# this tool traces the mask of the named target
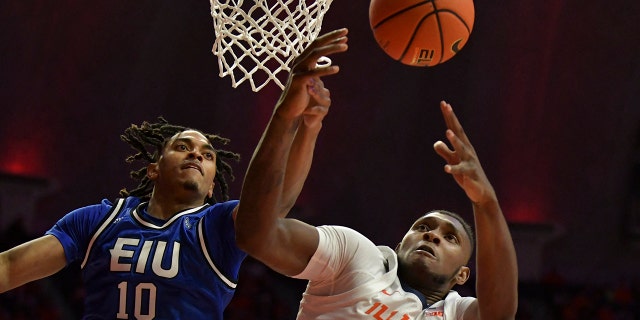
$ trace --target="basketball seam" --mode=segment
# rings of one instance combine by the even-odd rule
[[[456,17],[465,27],[467,30],[468,34],[472,33],[468,25],[464,19],[456,12],[452,10],[448,9],[443,9],[441,10],[437,10],[437,12],[445,12],[450,13]],[[436,12],[435,10],[434,12]]]
[[[405,12],[413,9],[420,6],[425,5],[425,4],[434,2],[433,0],[429,0],[427,1],[421,2],[405,8],[388,16],[379,22],[375,25],[374,25],[372,29],[374,30],[387,21]],[[434,6],[435,8],[435,3]]]
[[[437,22],[439,35],[441,48],[440,46],[440,58],[438,62],[439,65],[441,63],[444,56],[444,42],[442,28],[438,9],[435,2],[434,1],[433,7],[434,5],[434,13],[436,14],[436,18]]]
[[[431,12],[423,17],[419,22],[414,29],[414,30],[402,53],[398,59],[398,61],[402,61],[407,53],[413,42],[418,31],[425,20],[431,16],[431,15],[436,14],[435,10],[434,12]],[[438,27],[440,30],[440,24],[438,19]],[[442,41],[442,34],[440,33],[441,43]],[[437,19],[437,14],[436,17]]]
[[[449,13],[456,17],[465,27],[469,36],[471,32],[469,27],[462,17],[454,11],[447,9],[438,10],[434,1],[433,5],[435,10],[424,16],[419,22],[414,29],[414,31],[397,61],[402,61],[405,57],[414,40],[417,33],[424,21],[432,15],[436,14],[435,15],[437,22],[439,36],[440,42],[440,56],[439,60],[437,64],[441,64],[444,57],[444,50],[445,50],[443,33],[439,13],[443,12]]]

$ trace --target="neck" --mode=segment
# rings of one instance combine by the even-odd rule
[[[189,201],[179,201],[173,198],[165,198],[157,196],[154,191],[149,201],[149,204],[147,209],[147,213],[152,216],[159,219],[167,220],[174,216],[177,213],[189,209],[201,206],[205,203],[201,200],[197,201],[193,200]]]
[[[428,304],[429,305],[431,305],[439,301],[444,300],[444,299],[449,291],[448,289],[446,292],[426,292],[422,291]]]
[[[423,304],[423,308],[426,308],[431,305],[439,301],[444,299],[449,291],[448,289],[442,290],[440,291],[428,290],[424,288],[415,288],[405,283],[402,283],[402,286],[405,291],[413,293],[420,298]]]
[[[428,275],[429,279],[425,282],[423,278],[418,281],[410,277],[406,277],[401,268],[400,268],[398,273],[403,289],[408,292],[416,294],[424,304],[431,305],[439,301],[444,299],[452,287],[448,281],[443,282],[440,276]]]

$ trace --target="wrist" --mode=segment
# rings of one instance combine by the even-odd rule
[[[302,119],[301,115],[297,115],[287,111],[286,108],[282,108],[278,107],[274,111],[271,118],[271,122],[277,124],[283,125],[287,127],[292,127],[297,129]]]
[[[498,201],[497,197],[493,196],[494,197],[487,197],[484,199],[476,202],[472,202],[472,205],[475,211],[480,212],[492,212],[501,211],[500,205]]]

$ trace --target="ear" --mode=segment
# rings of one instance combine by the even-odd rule
[[[463,285],[469,279],[470,275],[470,268],[466,266],[461,266],[458,271],[458,272],[455,277],[456,283],[456,284],[461,285]]]
[[[147,176],[151,181],[155,181],[157,179],[159,172],[157,163],[150,163],[147,167]]]
[[[213,191],[215,186],[215,182],[212,182],[208,191],[207,195],[207,199],[212,198],[213,196]]]

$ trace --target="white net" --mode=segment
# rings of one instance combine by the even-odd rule
[[[253,91],[257,92],[271,81],[283,89],[290,62],[302,52],[319,34],[324,16],[333,0],[210,0],[215,34],[215,40],[212,51],[218,57],[219,77],[230,76],[234,88],[246,81],[250,82]]]

